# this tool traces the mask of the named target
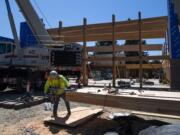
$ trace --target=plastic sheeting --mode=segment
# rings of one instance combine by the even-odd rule
[[[173,125],[167,125],[159,127],[153,126],[141,131],[138,135],[180,135],[180,124],[177,124]]]

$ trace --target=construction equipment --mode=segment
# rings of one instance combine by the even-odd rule
[[[26,21],[25,23],[21,23],[20,35],[20,39],[18,39],[17,32],[15,26],[14,19],[11,10],[9,0],[5,0],[6,4],[11,28],[13,34],[14,40],[10,42],[11,41],[5,42],[0,40],[0,73],[1,71],[0,78],[0,90],[3,90],[8,87],[16,87],[17,90],[21,90],[26,87],[27,81],[31,81],[32,86],[36,88],[42,88],[45,81],[45,75],[48,70],[55,69],[59,71],[63,74],[68,73],[75,74],[80,72],[81,68],[80,69],[81,61],[81,54],[82,48],[80,44],[74,43],[65,44],[63,41],[53,41],[51,36],[48,33],[42,21],[39,17],[31,4],[29,0],[15,0],[18,6]]]

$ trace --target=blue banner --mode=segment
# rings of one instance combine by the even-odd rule
[[[169,32],[169,41],[170,49],[171,59],[180,59],[180,34],[179,25],[179,21],[180,17],[179,19],[178,16],[175,10],[175,6],[180,6],[178,5],[173,5],[175,4],[171,1],[173,0],[168,0],[168,16]]]
[[[37,46],[37,41],[33,33],[26,22],[22,22],[20,25],[20,42],[21,40],[20,44],[22,48],[27,47],[33,47]]]

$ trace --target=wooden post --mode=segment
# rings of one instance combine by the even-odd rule
[[[88,85],[88,81],[87,76],[88,78],[87,71],[87,63],[86,65],[87,61],[86,63],[87,56],[86,41],[86,32],[87,20],[85,17],[83,20],[83,85],[86,86]]]
[[[166,57],[168,54],[168,48],[169,50],[168,45],[169,43],[170,45],[169,41],[168,36],[169,31],[167,27],[167,30],[165,38],[166,43],[165,46],[166,46],[165,49],[165,53]]]
[[[112,51],[113,49],[112,58],[112,65],[113,63],[112,70],[112,75],[113,73],[112,78],[113,76],[112,80],[113,78],[113,87],[117,86],[116,85],[116,68],[115,53],[115,23],[116,19],[115,21],[115,15],[112,15]]]
[[[58,32],[59,38],[61,41],[61,37],[62,25],[63,25],[62,21],[59,21],[59,31]]]
[[[139,89],[141,90],[143,86],[142,85],[142,72],[143,74],[142,65],[142,35],[141,31],[142,33],[141,29],[142,30],[141,26],[142,28],[141,23],[142,23],[141,20],[141,12],[139,12],[138,15],[139,19],[138,23],[139,27],[138,25],[139,31],[139,79],[140,85]]]

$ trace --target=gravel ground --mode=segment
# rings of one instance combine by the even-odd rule
[[[44,104],[39,105],[28,108],[25,108],[20,110],[6,109],[0,108],[0,135],[49,135],[53,134],[62,135],[100,135],[105,131],[111,129],[119,128],[119,125],[114,121],[106,119],[109,114],[109,112],[119,112],[126,111],[130,112],[128,110],[116,109],[108,107],[105,107],[105,111],[102,115],[95,119],[79,127],[75,128],[68,128],[60,126],[50,125],[45,125],[43,122],[44,118],[51,116],[51,112],[47,111],[44,111]],[[170,119],[161,118],[146,116],[138,116],[147,120],[149,120],[154,119],[164,121],[170,123],[180,123],[180,120]],[[102,106],[89,105],[80,103],[71,102],[71,108],[80,107],[102,108]],[[4,95],[0,94],[0,101],[2,101],[6,99],[10,100],[14,99],[17,99],[19,96],[11,94],[10,95]],[[66,109],[62,100],[59,105],[59,111],[65,111]]]
[[[30,133],[33,132],[33,129],[25,127],[28,125],[26,124],[37,122],[42,122],[45,117],[51,116],[52,113],[49,111],[45,111],[44,108],[44,104],[42,104],[29,108],[25,108],[20,110],[6,109],[0,108],[0,131],[1,135],[31,135]],[[66,109],[63,102],[60,102],[59,107],[59,111],[65,111]],[[71,103],[71,108],[74,108],[78,106],[85,106],[87,107],[89,105],[81,104],[81,105],[77,103]],[[37,134],[32,134],[32,135],[36,135]]]
[[[47,135],[51,134],[68,135],[72,134],[73,135],[99,135],[104,131],[107,129],[111,128],[118,127],[117,123],[113,122],[114,121],[107,120],[107,115],[110,115],[107,112],[102,115],[98,118],[88,123],[77,128],[71,128],[73,129],[52,125],[44,125],[43,120],[45,118],[51,115],[51,112],[45,111],[44,112],[43,104],[28,108],[23,109],[19,110],[5,109],[0,108],[0,131],[1,135],[43,135],[47,134]],[[172,123],[176,123],[180,122],[179,120],[166,119],[143,116],[143,118],[148,119],[155,119],[164,121]],[[79,106],[90,106],[86,104],[75,103],[71,103],[71,108],[73,108]],[[117,112],[123,111],[124,110],[109,108],[105,108],[106,111]],[[59,110],[63,111],[66,110],[66,109],[63,102],[62,103],[61,101]],[[92,106],[90,107],[97,108],[101,108],[97,106]]]

